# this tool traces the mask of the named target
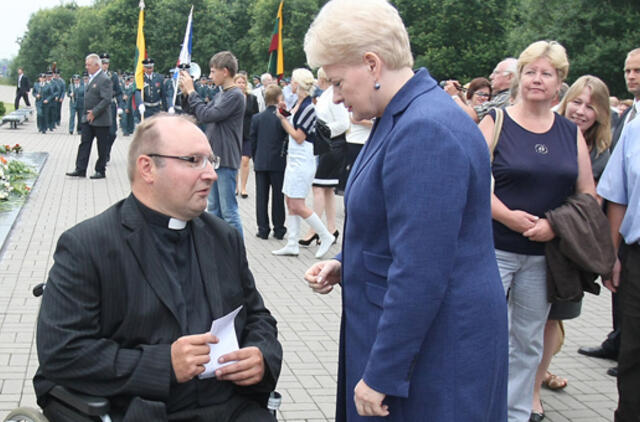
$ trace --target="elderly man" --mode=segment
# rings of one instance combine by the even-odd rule
[[[628,109],[621,115],[614,129],[613,133],[611,150],[613,151],[625,127],[640,114],[640,47],[629,52],[625,60],[624,75],[627,89],[634,97],[633,106]],[[621,307],[622,303],[621,298],[614,292],[612,295],[613,325],[613,329],[601,345],[593,347],[580,347],[578,350],[579,353],[592,357],[617,360],[620,349],[620,341],[622,329],[622,311]],[[618,371],[617,367],[612,367],[606,372],[610,375],[617,376]],[[620,249],[620,256],[625,255],[627,249],[623,242]]]
[[[457,95],[460,85],[458,81],[447,81],[445,88],[446,92],[450,94],[455,102],[476,122],[480,122],[489,111],[493,108],[501,108],[508,105],[510,97],[510,88],[517,72],[517,59],[513,58],[506,58],[497,65],[490,76],[492,91],[493,95],[491,100],[474,107],[468,105]]]
[[[261,85],[258,87],[252,90],[252,94],[256,97],[258,102],[259,112],[263,112],[266,107],[264,96],[264,91],[267,87],[276,83],[271,74],[269,73],[263,73],[260,78]]]
[[[96,54],[91,54],[86,57],[85,66],[89,75],[89,81],[84,93],[84,102],[81,120],[82,125],[81,132],[81,142],[79,146],[76,161],[75,171],[66,173],[67,176],[78,177],[85,177],[92,145],[93,139],[97,137],[98,149],[98,159],[95,165],[95,173],[89,178],[94,179],[105,179],[106,163],[110,146],[110,127],[112,123],[110,105],[112,101],[113,83],[102,70],[100,57]]]
[[[129,149],[128,170],[132,194],[102,213],[68,230],[59,239],[38,319],[37,346],[40,365],[34,381],[38,401],[47,415],[48,393],[54,383],[90,394],[111,398],[112,411],[124,421],[274,421],[273,416],[256,401],[274,389],[281,368],[282,350],[277,338],[276,322],[264,305],[248,266],[242,237],[228,224],[204,211],[209,191],[217,176],[214,169],[219,163],[203,133],[188,118],[162,114],[144,121],[137,129]],[[223,355],[218,361],[230,363],[216,370],[213,378],[199,378],[218,339],[208,332],[213,321],[240,307],[234,323],[239,349]]]

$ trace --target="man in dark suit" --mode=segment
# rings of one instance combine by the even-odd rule
[[[14,104],[14,108],[17,110],[19,107],[20,98],[23,98],[25,103],[26,103],[27,107],[31,106],[28,96],[28,93],[30,89],[29,79],[24,73],[22,67],[18,67],[17,72],[18,70],[18,79],[17,83],[16,96]]]
[[[640,47],[629,52],[626,58],[624,70],[625,74],[625,80],[628,91],[634,96],[634,101],[632,107],[628,108],[620,117],[613,131],[611,150],[613,151],[622,133],[625,126],[631,121],[636,118],[640,110]],[[622,303],[618,293],[613,292],[612,295],[612,309],[613,329],[600,346],[590,347],[579,347],[578,352],[585,355],[593,357],[617,360],[620,347],[620,338],[622,330],[622,323],[621,325],[622,314],[621,307]],[[619,256],[621,261],[627,251],[623,241],[619,251]],[[610,375],[617,376],[617,367],[612,367],[606,372]]]
[[[78,149],[75,171],[66,173],[67,176],[85,177],[92,145],[93,139],[97,137],[98,147],[98,159],[95,165],[95,173],[89,178],[94,179],[105,179],[106,162],[110,145],[110,127],[112,122],[110,105],[112,101],[112,95],[113,89],[112,82],[106,74],[102,71],[100,57],[96,54],[91,54],[86,57],[85,66],[89,75],[89,83],[85,87],[83,111],[81,119],[81,142]]]
[[[282,91],[277,85],[269,85],[264,92],[264,98],[266,106],[265,110],[253,116],[251,123],[250,136],[256,183],[256,214],[258,229],[257,237],[267,239],[270,231],[268,213],[269,189],[272,193],[272,221],[274,229],[274,236],[278,239],[282,239],[287,230],[284,226],[285,216],[284,197],[282,190],[286,160],[284,152],[284,146],[287,139],[287,134],[282,127],[279,119],[276,115],[276,105],[283,100]]]
[[[140,124],[128,151],[128,171],[132,194],[97,216],[75,226],[60,236],[44,294],[38,320],[37,345],[40,366],[33,381],[38,401],[47,416],[50,402],[47,395],[54,383],[89,394],[109,397],[115,420],[132,421],[274,421],[273,415],[255,401],[274,389],[280,372],[282,350],[277,338],[276,322],[264,305],[248,266],[243,240],[237,231],[222,220],[205,212],[208,193],[217,176],[214,169],[220,162],[213,154],[206,136],[186,117],[161,115]],[[241,306],[234,323],[239,349],[222,356],[219,362],[230,363],[215,371],[214,378],[198,379],[218,341],[209,331],[212,321]]]

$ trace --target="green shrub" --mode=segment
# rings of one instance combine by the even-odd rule
[[[0,102],[0,116],[4,116],[6,112],[6,110],[5,106],[3,102]]]

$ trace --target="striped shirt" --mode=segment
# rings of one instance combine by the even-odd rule
[[[313,142],[313,139],[310,139],[310,133],[314,130],[316,117],[315,108],[311,100],[310,95],[303,100],[293,118],[293,125],[295,129],[301,129],[307,136],[305,140],[308,142]]]

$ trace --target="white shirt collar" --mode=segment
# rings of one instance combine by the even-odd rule
[[[181,230],[185,228],[188,222],[174,218],[169,218],[168,228],[172,230]]]

